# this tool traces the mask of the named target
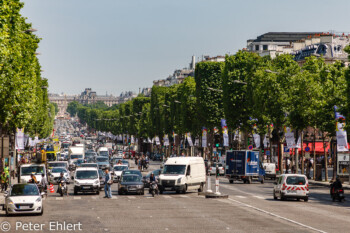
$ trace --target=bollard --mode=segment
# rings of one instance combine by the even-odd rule
[[[211,181],[210,176],[207,176],[207,188],[206,192],[208,193],[212,193],[213,191],[211,189]]]
[[[215,185],[216,186],[216,190],[215,194],[217,195],[221,195],[221,193],[219,191],[219,180],[220,179],[216,178]]]

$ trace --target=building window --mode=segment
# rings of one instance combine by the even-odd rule
[[[258,51],[259,51],[260,46],[259,45],[255,45],[255,50]]]
[[[263,45],[263,49],[264,51],[268,50],[268,45]]]

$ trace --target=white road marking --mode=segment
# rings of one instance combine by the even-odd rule
[[[184,198],[188,198],[188,196],[184,195],[180,195],[180,197]]]
[[[74,197],[75,200],[81,199],[81,197]]]
[[[96,200],[100,198],[99,197],[93,196],[91,198]]]
[[[130,199],[135,199],[137,197],[130,196],[126,196]]]
[[[56,197],[56,200],[63,200],[63,197]]]
[[[326,232],[315,228],[301,223],[287,218],[273,213],[259,208],[253,206],[236,200],[229,198],[227,199],[233,202],[237,203],[248,208],[254,209],[255,210],[266,214],[286,221],[305,228],[318,232],[322,233],[326,233]]]
[[[235,197],[243,199],[247,197],[241,196],[235,196]]]
[[[266,199],[264,197],[260,196],[253,196],[256,198],[261,199]]]
[[[165,195],[161,195],[165,198],[169,198],[167,199],[173,198],[171,196]]]
[[[112,196],[111,200],[112,199],[119,199],[115,196]]]

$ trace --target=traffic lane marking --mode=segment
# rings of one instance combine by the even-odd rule
[[[237,204],[240,204],[240,206],[246,207],[263,213],[286,221],[302,227],[318,232],[323,233],[328,233],[326,232],[321,230],[313,227],[296,221],[282,216],[276,214],[262,209],[245,203],[239,201],[231,198],[228,198],[228,200]]]

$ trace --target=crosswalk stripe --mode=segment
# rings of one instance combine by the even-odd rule
[[[112,199],[119,199],[115,196],[112,196]]]
[[[63,197],[56,197],[56,200],[63,200]]]
[[[237,198],[241,198],[242,199],[247,198],[243,196],[236,196]]]
[[[130,199],[135,199],[137,197],[130,196],[126,196]]]
[[[184,195],[180,195],[180,197],[184,198],[188,198],[188,196]]]
[[[169,199],[173,197],[167,195],[163,195],[164,198],[168,198]]]
[[[74,197],[75,200],[81,199],[81,197]]]
[[[261,199],[266,199],[264,197],[260,196],[253,196],[256,198]]]

